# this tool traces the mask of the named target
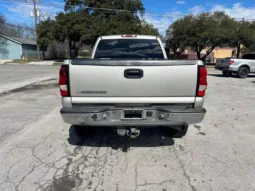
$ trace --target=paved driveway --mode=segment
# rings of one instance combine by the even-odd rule
[[[56,81],[50,81],[43,85],[36,85],[26,88],[19,92],[15,92],[0,96],[0,129],[1,133],[0,150],[0,190],[22,190],[26,191],[37,190],[67,191],[72,190],[95,190],[100,191],[119,190],[160,190],[164,191],[181,190],[201,191],[208,190],[234,190],[243,191],[255,190],[255,111],[255,75],[246,79],[224,78],[215,73],[207,78],[209,82],[205,105],[207,112],[205,119],[202,123],[190,127],[188,134],[182,139],[173,139],[168,137],[165,129],[154,129],[142,130],[141,135],[138,139],[134,140],[119,137],[111,130],[97,128],[81,140],[76,136],[72,126],[63,123],[59,114],[60,102]]]

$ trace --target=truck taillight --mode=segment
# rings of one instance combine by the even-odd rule
[[[203,97],[205,94],[207,86],[207,71],[205,67],[203,66],[199,66],[199,76],[197,95],[199,97]]]
[[[229,66],[230,65],[234,64],[235,61],[234,60],[230,60],[229,62]]]
[[[62,65],[59,72],[59,84],[60,92],[61,96],[66,97],[70,96],[69,95],[68,84],[68,65]]]

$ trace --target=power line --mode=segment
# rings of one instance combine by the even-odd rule
[[[82,8],[87,9],[89,9],[102,11],[115,12],[121,12],[134,13],[138,13],[138,11],[132,11],[120,9],[103,8],[93,7],[89,7],[87,6]],[[145,12],[143,13],[139,13],[141,14],[149,16],[158,16],[165,17],[176,18],[180,18],[185,16],[185,14],[181,14],[173,13],[166,14],[152,13]],[[80,6],[68,5],[62,4],[64,5],[58,4],[40,4],[39,7],[52,7],[65,8],[65,7],[76,8]],[[26,3],[24,4],[31,5],[31,7],[33,3],[31,3],[23,1],[23,3],[20,1],[1,0],[0,0],[2,2],[6,2],[16,4],[21,4]],[[239,18],[231,17],[234,19],[238,20],[242,20],[244,18]],[[244,20],[251,21],[255,21],[255,19],[246,19]]]
[[[18,28],[22,28],[32,30],[36,30],[33,28],[25,26],[27,27],[25,27],[16,25],[3,22],[0,22],[0,25],[5,25]]]

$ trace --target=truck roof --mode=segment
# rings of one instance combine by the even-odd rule
[[[157,37],[158,36],[144,35],[131,35],[127,34],[129,35],[125,34],[127,35],[115,35],[101,36],[101,39],[120,39],[127,38],[142,39],[156,39]]]

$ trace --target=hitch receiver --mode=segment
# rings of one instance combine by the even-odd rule
[[[136,138],[140,135],[140,129],[138,129],[135,127],[133,128],[132,126],[129,131],[128,129],[127,131],[127,135],[130,136],[130,137],[135,139]]]

